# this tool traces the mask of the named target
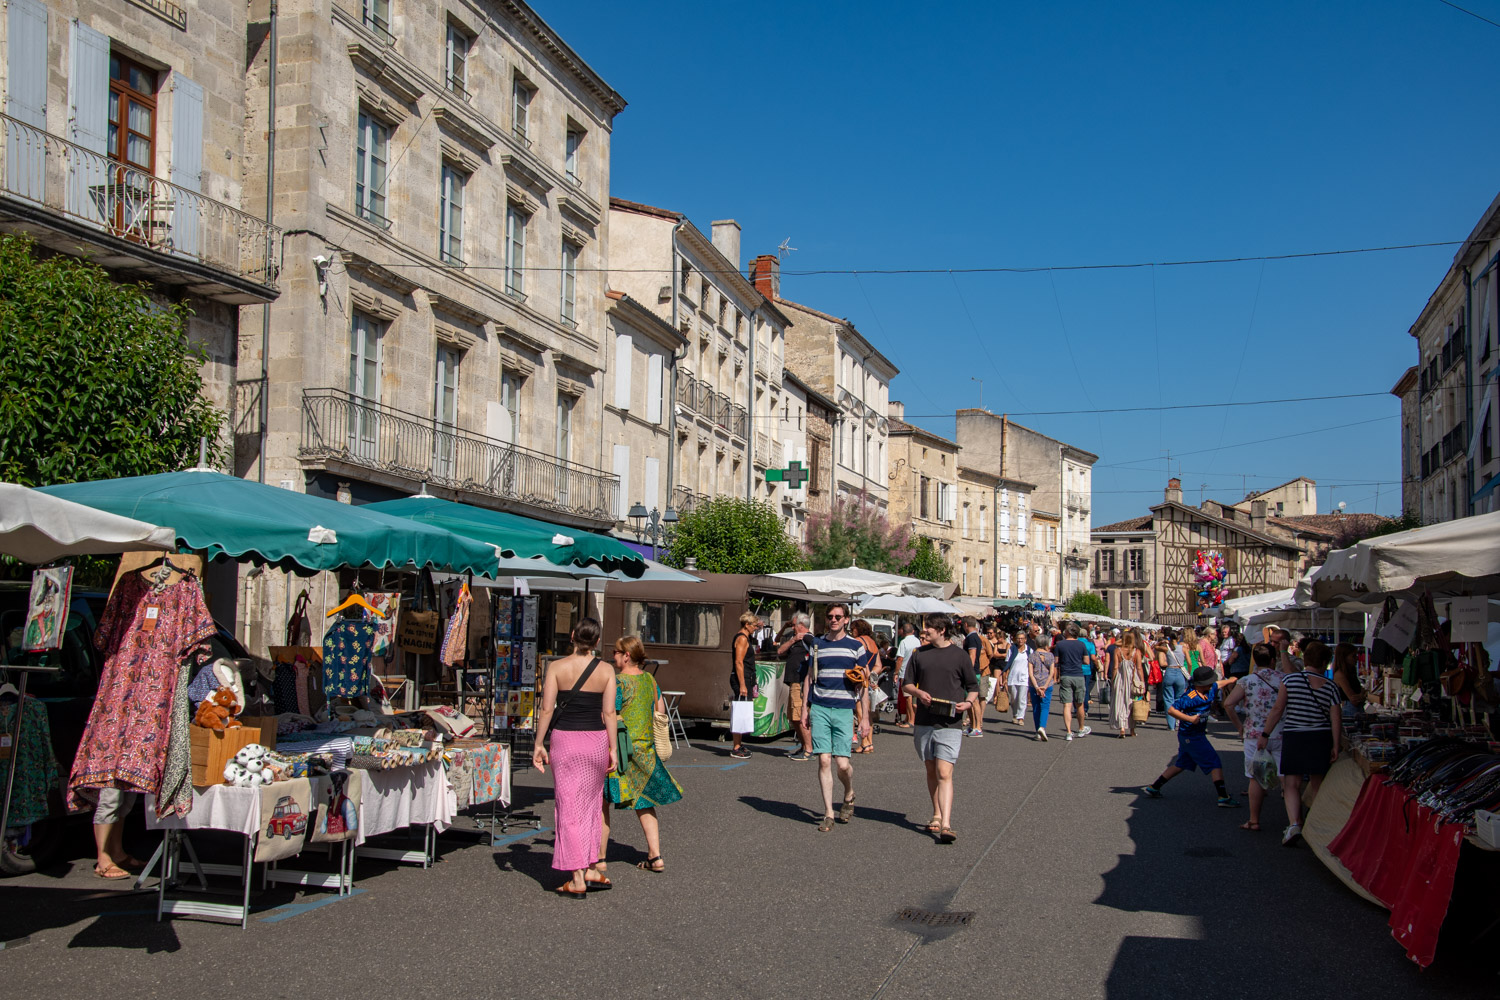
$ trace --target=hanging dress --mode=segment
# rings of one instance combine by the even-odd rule
[[[194,661],[196,652],[208,656],[206,642],[216,631],[197,579],[188,575],[156,592],[134,572],[121,577],[102,614],[94,642],[106,658],[96,696],[68,781],[70,809],[83,809],[93,804],[78,791],[87,788],[113,788],[159,794],[167,761],[175,695],[184,662]]]

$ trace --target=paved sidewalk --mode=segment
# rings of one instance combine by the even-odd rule
[[[1407,961],[1385,927],[1386,914],[1345,890],[1307,851],[1279,847],[1279,809],[1269,808],[1265,833],[1240,832],[1245,810],[1218,810],[1207,778],[1184,774],[1155,802],[1135,791],[1158,773],[1176,745],[1157,718],[1133,741],[1099,733],[1075,742],[1033,743],[1029,730],[990,718],[987,739],[965,740],[958,770],[957,844],[939,847],[921,828],[929,816],[921,770],[905,734],[880,734],[874,755],[856,757],[857,819],[826,834],[817,833],[816,762],[789,762],[781,745],[755,748],[750,762],[732,760],[726,744],[701,743],[670,762],[687,798],[662,812],[666,875],[637,871],[645,843],[632,816],[617,814],[611,871],[616,887],[580,902],[551,898],[550,834],[515,831],[493,850],[459,834],[443,838],[443,859],[432,871],[361,861],[358,894],[346,899],[276,887],[265,893],[247,931],[192,919],[154,923],[154,896],[130,896],[91,876],[89,864],[0,883],[0,939],[31,938],[0,953],[0,977],[7,1000],[105,992],[111,1000],[237,995],[301,998],[310,988],[371,996],[843,998],[904,997],[1112,998],[1332,996],[1494,998],[1496,966],[1449,944],[1426,974]],[[897,916],[910,909],[971,912],[971,923],[923,929]],[[552,817],[546,779],[529,772],[517,777],[520,803],[538,800],[544,827]],[[1215,736],[1238,792],[1244,789],[1236,741]]]

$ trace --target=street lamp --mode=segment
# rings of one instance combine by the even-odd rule
[[[632,522],[638,543],[644,544],[648,539],[652,547],[653,560],[658,556],[658,545],[666,542],[671,525],[675,524],[679,519],[675,508],[669,506],[664,514],[655,507],[648,513],[642,503],[638,502],[631,506],[627,515]]]

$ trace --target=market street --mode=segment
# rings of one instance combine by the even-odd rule
[[[1389,937],[1385,912],[1355,897],[1305,849],[1283,850],[1275,834],[1238,831],[1245,811],[1215,809],[1210,783],[1186,774],[1158,801],[1145,801],[1135,789],[1157,773],[1174,743],[1157,716],[1135,741],[1098,734],[1077,742],[1033,743],[1029,731],[991,718],[986,740],[965,740],[958,772],[957,844],[941,847],[916,826],[928,817],[919,767],[905,735],[880,735],[875,756],[856,758],[856,820],[825,835],[815,832],[816,764],[787,761],[780,748],[758,748],[747,764],[729,759],[726,744],[699,743],[670,762],[687,796],[662,812],[666,875],[637,871],[644,843],[634,818],[618,815],[610,861],[616,888],[579,902],[551,898],[550,833],[511,833],[495,850],[450,833],[432,871],[362,860],[353,897],[275,887],[260,896],[248,930],[191,919],[154,922],[154,895],[120,896],[91,876],[89,863],[0,883],[0,938],[31,937],[0,952],[0,971],[8,998],[104,993],[115,1000],[245,994],[268,998],[305,996],[310,987],[348,993],[515,997],[665,996],[788,997],[1003,996],[1077,998],[1343,996],[1494,997],[1494,976],[1460,954],[1465,935],[1448,933],[1433,969],[1421,974]],[[969,925],[921,937],[896,916],[905,907],[973,912]],[[546,782],[523,771],[516,793],[524,806]],[[1231,774],[1240,768],[1235,740],[1216,738]],[[538,809],[550,826],[550,788]]]

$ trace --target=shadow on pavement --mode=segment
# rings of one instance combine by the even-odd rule
[[[821,818],[821,812],[795,803],[776,800],[769,800],[754,796],[741,796],[740,801],[760,812],[780,818],[809,823],[817,823]],[[912,821],[908,815],[890,810],[866,807],[855,801],[855,822],[878,822],[921,833],[926,836],[926,831],[919,825]]]
[[[1384,926],[1388,912],[1355,896],[1306,849],[1282,848],[1278,832],[1285,820],[1279,796],[1269,797],[1262,812],[1263,832],[1240,831],[1248,809],[1216,809],[1214,788],[1206,776],[1189,772],[1169,782],[1160,801],[1141,796],[1127,823],[1135,852],[1121,855],[1116,867],[1104,875],[1105,888],[1095,903],[1142,915],[1143,921],[1160,924],[1159,913],[1187,918],[1180,937],[1128,936],[1122,941],[1106,981],[1107,1000],[1154,1000],[1179,992],[1224,997],[1264,997],[1314,995],[1397,995],[1496,996],[1494,960],[1486,970],[1478,949],[1440,946],[1437,962],[1424,973],[1407,960]],[[1220,751],[1230,792],[1243,801],[1246,785],[1242,753]],[[1463,902],[1456,895],[1444,940],[1472,938],[1472,933],[1449,934]],[[1116,794],[1139,793],[1139,785],[1113,788]],[[1141,774],[1142,785],[1157,776]]]

